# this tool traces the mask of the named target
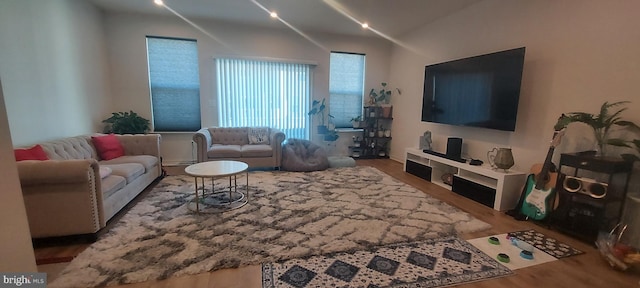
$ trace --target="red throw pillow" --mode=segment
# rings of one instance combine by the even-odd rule
[[[14,155],[16,159],[16,161],[31,160],[49,160],[48,156],[40,145],[36,145],[32,147],[27,149],[14,149]]]
[[[113,133],[105,136],[92,136],[92,141],[95,147],[100,158],[104,160],[108,160],[120,157],[120,156],[124,156],[124,149],[117,137]]]

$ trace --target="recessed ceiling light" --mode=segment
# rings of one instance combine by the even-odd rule
[[[271,12],[270,15],[272,18],[277,18],[278,16],[279,15],[275,12]]]
[[[367,23],[362,23],[362,28],[367,29],[369,26]]]
[[[154,2],[156,5],[163,6],[164,4],[162,0],[154,0]]]

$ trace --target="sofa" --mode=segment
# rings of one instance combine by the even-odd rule
[[[92,135],[97,138],[108,136],[120,143],[120,151],[122,155],[109,160],[103,159],[96,147],[92,136],[77,136],[39,143],[32,148],[38,148],[45,153],[40,160],[26,160],[18,159],[17,166],[32,238],[43,238],[74,235],[90,235],[92,240],[97,239],[98,232],[105,227],[107,222],[147,187],[162,175],[162,168],[160,154],[160,135],[155,134],[135,135],[115,135]]]
[[[285,138],[285,134],[278,129],[266,127],[210,127],[200,129],[192,136],[197,148],[197,162],[203,162],[217,160],[232,160],[246,162],[251,168],[258,167],[266,167],[279,169],[281,163],[282,143]]]

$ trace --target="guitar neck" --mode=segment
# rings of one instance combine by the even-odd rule
[[[552,157],[555,149],[554,145],[550,146],[542,168],[536,180],[536,184],[535,185],[536,189],[540,189],[544,188],[549,181],[549,173],[551,169],[552,161]]]

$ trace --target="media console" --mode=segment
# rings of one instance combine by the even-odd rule
[[[451,160],[443,157],[426,153],[416,148],[407,148],[404,166],[404,171],[415,175],[433,183],[499,211],[504,211],[512,209],[516,206],[526,179],[526,174],[521,172],[510,170],[506,172],[492,169],[488,165],[476,166]],[[441,177],[447,173],[453,174],[452,185],[445,184]]]

